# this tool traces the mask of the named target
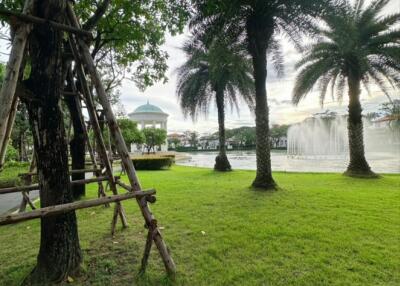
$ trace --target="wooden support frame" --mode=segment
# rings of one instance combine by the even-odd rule
[[[32,173],[35,173],[36,167],[36,159],[35,150],[33,150],[33,155],[30,163],[29,172],[25,174],[19,174],[19,176],[22,176],[24,184],[27,185],[31,185],[32,183]],[[29,197],[29,192],[22,192],[22,199],[19,208],[18,212],[24,212],[28,203],[31,207],[33,211],[35,208],[34,204],[31,201]]]
[[[14,224],[20,222],[30,220],[37,218],[41,218],[49,216],[53,216],[59,214],[67,213],[67,212],[106,204],[107,203],[118,202],[136,197],[140,198],[151,195],[153,195],[157,192],[154,190],[147,190],[149,191],[130,192],[123,194],[110,196],[94,199],[84,201],[80,201],[64,204],[47,207],[32,211],[23,213],[0,216],[0,225]]]
[[[6,129],[9,124],[8,121],[13,102],[16,95],[15,93],[25,50],[27,39],[32,27],[31,25],[21,25],[17,30],[14,36],[11,49],[9,60],[7,64],[3,84],[0,93],[0,149],[7,143],[5,138],[6,134]],[[24,6],[22,14],[30,14],[33,9],[34,0],[26,0]],[[3,161],[2,163],[0,159],[0,170],[2,167]]]
[[[112,233],[114,233],[117,217],[121,216],[122,225],[127,226],[124,210],[120,202],[131,198],[135,198],[144,218],[146,226],[149,230],[142,262],[141,272],[145,272],[153,241],[159,252],[168,274],[174,276],[176,272],[176,267],[174,262],[157,226],[157,222],[150,210],[148,202],[155,202],[155,190],[142,191],[136,172],[110,104],[95,65],[83,36],[92,37],[82,30],[73,10],[71,2],[67,1],[67,18],[70,26],[27,15],[18,14],[10,15],[28,23],[44,24],[51,25],[55,28],[70,32],[68,39],[74,56],[76,73],[79,81],[84,102],[88,110],[99,151],[100,158],[105,167],[105,176],[101,176],[96,165],[96,159],[92,160],[96,170],[96,178],[74,181],[70,184],[79,184],[97,182],[108,180],[114,196],[107,196],[85,201],[80,201],[46,207],[29,212],[12,215],[0,216],[0,225],[7,225],[38,218],[57,215],[81,209],[112,203],[116,203],[112,225]],[[130,186],[120,182],[118,177],[114,177],[111,163],[107,153],[97,117],[92,91],[87,82],[88,75],[103,109],[111,136],[116,145],[124,169],[129,179]],[[15,93],[16,84],[15,71],[20,68],[23,54],[20,47],[25,47],[26,41],[32,25],[26,24],[23,29],[17,29],[18,43],[13,42],[10,59],[11,65],[7,67],[6,76],[6,81],[0,93],[0,104],[4,93],[7,97],[6,102],[8,106]],[[39,184],[27,186],[0,189],[0,194],[16,192],[25,192],[30,190],[39,189]],[[24,13],[29,12],[32,6],[33,0],[26,0],[25,4]],[[117,192],[117,184],[129,191],[121,196]],[[6,108],[0,109],[0,121],[8,112]],[[0,122],[0,139],[3,139],[4,122]],[[73,90],[74,94],[64,94],[68,96],[75,96],[80,93]],[[3,9],[0,14],[8,14]],[[18,35],[18,31],[25,32]],[[11,77],[14,72],[14,78]]]
[[[40,188],[39,184],[32,184],[34,185],[24,186],[20,186],[4,188],[0,189],[0,195],[3,194],[15,193],[22,192],[37,190]],[[94,178],[71,181],[71,185],[87,184],[97,182],[104,181],[108,181],[110,177],[106,176],[101,176],[99,177],[94,177]],[[114,178],[114,180],[119,179],[118,175],[117,177]]]
[[[53,28],[72,33],[85,37],[89,39],[93,39],[93,34],[85,30],[74,28],[70,26],[66,25],[60,23],[37,17],[31,15],[23,14],[12,11],[6,9],[0,8],[0,15],[2,15],[10,18],[14,17],[21,21],[28,23],[37,24],[47,24],[52,26]]]
[[[76,42],[79,47],[80,52],[80,57],[75,56],[76,60],[81,61],[85,66],[87,72],[94,86],[100,103],[104,111],[109,127],[111,135],[115,143],[118,152],[120,156],[133,190],[140,191],[141,187],[134,167],[120,130],[108,99],[100,77],[97,70],[90,53],[89,49],[86,44],[82,39],[77,38]],[[162,237],[160,232],[157,227],[155,218],[151,212],[146,199],[140,198],[136,198],[140,209],[148,227],[153,226],[154,230],[153,240],[157,247],[167,272],[169,275],[174,276],[176,272],[176,267],[174,262]],[[67,2],[67,16],[72,26],[76,28],[80,28],[80,25],[70,2]],[[74,39],[73,35],[70,35],[70,39]]]
[[[109,160],[106,147],[105,146],[98,120],[96,110],[91,91],[87,82],[83,66],[82,65],[79,51],[78,46],[75,39],[69,34],[69,43],[76,62],[76,67],[75,67],[85,101],[95,136],[98,144],[100,155],[106,170],[106,173],[110,178],[109,182],[110,188],[114,195],[118,194],[115,181],[113,178],[113,173],[112,166]],[[126,217],[125,212],[120,202],[116,202],[116,207],[115,213],[118,213],[124,228],[128,226]],[[114,215],[112,220],[111,227],[111,234],[114,235],[118,216]]]

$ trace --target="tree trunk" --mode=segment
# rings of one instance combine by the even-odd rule
[[[257,166],[256,177],[252,184],[253,187],[265,189],[276,189],[276,184],[272,176],[270,152],[269,131],[269,110],[267,100],[266,84],[267,72],[267,44],[272,33],[268,32],[268,28],[260,29],[260,23],[256,23],[257,19],[252,22],[249,20],[247,24],[247,29],[249,41],[249,50],[252,57],[254,71],[254,75],[256,94],[256,106],[255,110],[256,124],[256,154]]]
[[[222,90],[217,90],[216,93],[216,101],[218,113],[219,135],[219,153],[215,160],[215,162],[214,169],[218,171],[231,171],[231,166],[228,159],[226,154],[225,133],[225,123],[224,100],[224,91]]]
[[[367,162],[365,156],[363,133],[362,110],[360,102],[360,80],[357,76],[350,74],[348,78],[349,94],[349,103],[348,110],[349,114],[348,119],[348,131],[349,145],[350,161],[345,174],[351,176],[360,176],[375,177],[376,175],[371,171],[370,167]]]
[[[60,106],[60,101],[62,89],[62,48],[63,33],[52,28],[48,25],[36,25],[32,32],[30,40],[31,72],[27,85],[32,95],[27,105],[34,142],[40,191],[41,208],[49,206],[72,202],[73,200],[68,172],[68,166],[67,147],[62,112]],[[30,285],[45,285],[60,282],[77,273],[82,259],[79,241],[75,211],[51,217],[41,218],[41,235],[40,248],[37,260],[37,265],[24,282]],[[62,15],[66,5],[65,1],[59,0],[37,1],[37,16],[43,18],[59,22],[63,21]]]
[[[70,152],[72,164],[72,170],[78,170],[85,169],[85,138],[84,131],[82,125],[85,123],[81,121],[77,107],[76,100],[80,100],[75,96],[69,96],[64,99],[69,110],[73,128],[73,137],[69,143],[70,147]],[[72,195],[75,200],[85,195],[85,184],[81,184],[72,186]],[[73,181],[78,180],[85,179],[85,173],[74,173],[70,176]],[[72,89],[69,90],[72,91]]]

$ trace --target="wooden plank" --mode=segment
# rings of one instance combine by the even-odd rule
[[[27,23],[38,24],[46,24],[50,25],[54,28],[60,30],[76,34],[77,35],[83,36],[89,39],[93,39],[93,34],[85,30],[79,29],[66,25],[53,21],[49,21],[49,20],[37,17],[31,15],[23,14],[5,9],[4,8],[0,8],[0,15],[2,15],[11,18],[13,17],[19,19],[19,20]]]
[[[130,192],[123,194],[104,197],[84,201],[80,201],[64,204],[47,207],[28,212],[10,215],[0,216],[0,225],[5,225],[18,223],[24,221],[56,215],[61,214],[80,209],[88,208],[106,204],[107,203],[118,202],[132,198],[138,197],[142,197],[154,194],[156,192],[153,190],[148,190],[146,191],[134,192]]]

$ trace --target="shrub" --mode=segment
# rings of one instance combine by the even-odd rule
[[[173,162],[173,158],[164,156],[157,157],[151,156],[148,157],[144,156],[146,157],[142,157],[134,158],[132,159],[135,169],[140,170],[157,170],[166,169],[170,168]]]
[[[18,159],[18,152],[12,145],[8,145],[7,147],[5,159],[6,162],[13,161],[17,161]]]

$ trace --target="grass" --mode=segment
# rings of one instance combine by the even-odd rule
[[[19,183],[18,174],[26,172],[28,172],[29,168],[29,163],[15,163],[10,166],[5,166],[4,170],[0,171],[0,188],[10,187],[14,186]]]
[[[142,277],[137,276],[146,235],[141,217],[135,202],[124,202],[131,227],[119,231],[113,239],[109,234],[112,210],[101,207],[78,211],[80,238],[84,254],[84,276],[75,279],[74,285],[305,285],[400,285],[400,175],[385,175],[379,179],[361,179],[345,177],[339,174],[275,173],[275,177],[282,190],[274,192],[254,192],[248,188],[255,175],[253,171],[235,171],[227,173],[216,173],[209,169],[174,166],[170,171],[142,171],[138,173],[144,188],[156,187],[158,202],[151,206],[178,268],[178,273],[175,283],[166,279],[162,263],[153,247],[147,273]],[[0,285],[17,285],[34,266],[39,244],[40,222],[37,220],[0,228]],[[87,197],[96,197],[96,187],[92,185]]]

